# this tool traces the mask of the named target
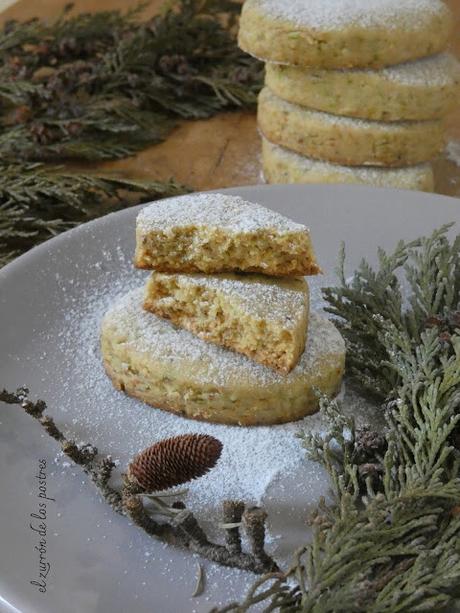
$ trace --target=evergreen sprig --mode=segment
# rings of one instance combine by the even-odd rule
[[[460,287],[460,235],[450,244],[447,235],[450,226],[443,226],[430,237],[407,243],[401,242],[391,255],[379,249],[379,267],[376,272],[366,261],[362,261],[350,282],[345,279],[345,249],[341,251],[338,273],[341,283],[340,287],[325,288],[324,295],[329,307],[325,309],[337,319],[336,323],[347,343],[348,374],[360,388],[382,400],[397,386],[399,379],[398,373],[387,364],[389,356],[387,346],[380,341],[380,335],[389,321],[398,329],[406,331],[410,345],[419,343],[424,330],[431,326],[448,328],[458,306]],[[405,305],[404,286],[409,288],[409,304]],[[404,284],[397,277],[404,274]]]
[[[149,20],[141,18],[145,3],[125,12],[113,11],[73,14],[71,4],[53,24],[36,18],[24,23],[7,22],[0,36],[0,145],[2,184],[0,191],[0,266],[33,246],[62,231],[122,206],[125,192],[137,192],[136,202],[182,193],[187,190],[173,182],[141,182],[66,173],[63,169],[35,166],[33,162],[60,162],[72,158],[90,160],[122,158],[166,138],[179,118],[204,118],[224,109],[253,107],[262,82],[262,64],[240,51],[236,43],[236,27],[241,5],[237,0],[174,0],[165,3],[162,12]]]
[[[257,603],[264,603],[264,610],[303,613],[350,612],[383,613],[445,610],[459,594],[460,576],[460,302],[459,237],[449,243],[446,225],[431,236],[409,243],[400,243],[392,255],[380,251],[380,268],[375,272],[364,260],[350,282],[345,279],[342,253],[340,270],[341,286],[326,289],[324,293],[347,341],[350,373],[354,380],[381,398],[387,425],[385,433],[373,432],[367,428],[357,428],[353,419],[344,417],[338,402],[322,398],[321,405],[330,426],[325,435],[301,433],[308,456],[325,467],[331,478],[334,500],[331,505],[322,500],[312,519],[313,540],[295,554],[292,566],[283,577],[268,575],[257,583],[244,602],[227,606],[222,611],[248,612]],[[404,286],[409,287],[409,296],[405,298]]]
[[[16,163],[0,162],[0,172],[2,179],[0,186],[0,267],[35,245],[48,239],[85,221],[89,221],[109,212],[125,207],[128,203],[135,204],[164,197],[177,195],[187,192],[186,188],[174,182],[134,181],[111,177],[85,174],[73,174],[60,167],[48,167],[38,163]]]
[[[40,161],[76,158],[91,160],[121,158],[166,138],[179,118],[205,118],[223,109],[254,107],[263,77],[262,64],[239,50],[236,43],[236,20],[242,5],[235,0],[177,0],[165,4],[161,13],[148,20],[141,18],[142,5],[125,13],[111,11],[72,15],[70,4],[61,17],[50,25],[36,18],[25,23],[7,22],[0,37],[0,154],[5,158]]]

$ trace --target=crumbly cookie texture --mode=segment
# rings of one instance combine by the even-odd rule
[[[227,194],[209,193],[192,195],[155,202],[141,210],[137,218],[135,263],[138,268],[154,269],[160,272],[206,273],[239,272],[252,272],[278,276],[298,276],[319,274],[320,269],[316,261],[308,228],[264,207]]]
[[[345,346],[341,335],[329,320],[316,314],[311,316],[307,346],[297,366],[288,374],[282,374],[239,354],[208,343],[143,309],[143,288],[129,293],[110,309],[103,319],[101,334],[102,353],[106,370],[117,388],[150,404],[192,418],[227,424],[244,425],[274,424],[297,420],[318,410],[317,390],[332,396],[339,391],[344,370]]]
[[[444,122],[440,120],[417,122],[400,122],[388,123],[337,116],[286,102],[271,92],[266,86],[259,95],[258,118],[259,126],[264,136],[274,143],[311,158],[349,166],[377,166],[398,167],[414,165],[431,160],[443,150],[445,137]]]
[[[357,166],[353,167],[343,166],[320,161],[305,157],[274,144],[262,136],[262,156],[264,177],[267,182],[276,184],[295,183],[338,183],[371,185],[381,187],[389,187],[429,192],[434,192],[434,174],[431,164],[424,164],[402,168],[386,168]]]
[[[442,118],[454,108],[460,95],[460,62],[450,54],[446,53],[378,70],[357,69],[345,70],[330,70],[312,69],[269,63],[266,67],[266,85],[279,97],[287,101],[317,110],[340,115],[383,121],[425,120]]]
[[[239,45],[245,51],[266,61],[330,69],[335,68],[364,67],[379,68],[436,54],[444,50],[453,28],[453,15],[441,0],[245,0],[240,21]]]
[[[309,290],[305,279],[269,277],[249,274],[242,275],[230,274],[211,275],[193,274],[171,274],[154,272],[147,282],[144,299],[144,308],[195,334],[202,339],[228,348],[245,355],[260,363],[287,374],[294,368],[305,348],[309,313]]]

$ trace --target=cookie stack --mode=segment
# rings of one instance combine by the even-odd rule
[[[431,162],[443,150],[445,135],[444,119],[457,102],[460,80],[460,64],[446,50],[453,23],[452,14],[441,0],[247,0],[243,7],[240,24],[239,43],[242,49],[266,62],[266,85],[259,97],[258,121],[263,143],[263,166],[267,182],[286,183],[336,182],[369,184],[431,191],[435,188]]]
[[[317,390],[332,396],[338,391],[343,376],[345,353],[343,338],[325,317],[310,313],[308,284],[301,276],[319,273],[308,229],[268,209],[233,196],[218,194],[198,194],[154,203],[142,210],[137,219],[135,265],[140,268],[154,270],[145,287],[128,293],[105,315],[102,326],[102,352],[106,371],[116,387],[152,405],[189,417],[227,424],[250,425],[280,423],[295,420],[315,411],[318,406]]]

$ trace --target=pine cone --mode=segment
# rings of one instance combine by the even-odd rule
[[[453,311],[448,314],[448,324],[453,328],[460,328],[460,311]]]
[[[128,479],[135,482],[147,492],[153,492],[165,490],[183,484],[206,474],[217,462],[222,452],[222,443],[213,437],[208,435],[188,434],[167,439],[153,445],[137,455],[128,467]]]
[[[439,332],[439,340],[445,345],[450,345],[452,338],[452,336],[460,326],[460,311],[449,311],[444,317],[438,316],[432,316],[426,319],[425,324],[425,328],[438,328]]]
[[[170,55],[164,55],[160,57],[158,64],[161,71],[167,76],[171,74],[176,74],[181,76],[185,76],[191,74],[192,70],[190,66],[186,57],[182,55],[176,54]]]
[[[387,449],[387,442],[384,435],[372,430],[368,426],[363,426],[356,431],[355,450],[357,454],[357,461],[361,464],[373,459],[378,455],[383,456]]]

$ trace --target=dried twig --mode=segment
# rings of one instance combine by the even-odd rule
[[[244,553],[236,544],[241,542],[238,528],[233,528],[231,542],[227,538],[226,546],[212,542],[201,527],[192,512],[180,501],[167,505],[161,497],[149,496],[149,500],[155,502],[155,508],[152,512],[142,502],[146,492],[137,481],[125,476],[121,491],[114,489],[109,483],[115,464],[110,456],[100,456],[96,447],[87,444],[78,446],[74,441],[68,440],[49,415],[44,415],[46,404],[42,399],[32,403],[28,396],[29,392],[26,388],[20,388],[14,394],[5,390],[0,392],[0,401],[21,406],[30,415],[35,418],[50,436],[60,443],[63,453],[87,473],[104,498],[115,511],[128,517],[148,534],[170,544],[187,549],[221,565],[238,568],[260,574],[273,571],[277,568],[276,563],[264,550],[264,540],[266,514],[259,509],[250,509],[246,515],[246,526],[249,539],[252,544],[252,553]],[[234,510],[232,517],[240,517],[245,504],[238,502],[228,502],[224,503],[223,520],[229,519],[229,508]],[[166,516],[168,521],[156,519],[158,515]]]
[[[244,510],[244,502],[228,500],[223,503],[224,527],[226,530],[226,545],[228,550],[237,554],[241,552],[241,537],[239,528]]]

